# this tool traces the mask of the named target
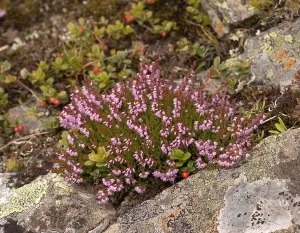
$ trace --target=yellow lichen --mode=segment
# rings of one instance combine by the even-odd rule
[[[294,42],[293,41],[293,37],[290,35],[286,35],[284,38],[284,40],[290,43]]]
[[[275,73],[271,70],[270,69],[267,73],[267,78],[272,78],[274,74]]]
[[[221,3],[217,2],[216,4],[217,6],[224,9],[229,10],[229,7],[226,1]]]

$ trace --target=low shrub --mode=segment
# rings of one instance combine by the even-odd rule
[[[96,92],[89,80],[80,90],[76,90],[71,96],[71,103],[64,108],[60,116],[60,125],[69,131],[65,136],[65,142],[58,155],[59,162],[57,168],[64,173],[66,180],[79,183],[85,181],[99,181],[101,187],[97,195],[99,203],[107,203],[111,197],[133,190],[139,193],[144,193],[154,182],[174,182],[182,177],[187,179],[187,174],[203,168],[209,165],[218,165],[222,167],[231,167],[249,156],[249,152],[251,148],[253,132],[264,119],[264,115],[260,114],[253,115],[246,118],[235,114],[235,110],[225,90],[221,89],[212,95],[206,94],[204,83],[196,84],[194,74],[190,73],[177,87],[170,79],[162,78],[157,62],[149,64],[141,63],[139,71],[135,78],[121,83],[116,84],[114,88],[101,94]]]

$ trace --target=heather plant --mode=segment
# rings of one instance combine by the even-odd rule
[[[63,108],[60,117],[60,123],[62,127],[68,130],[67,139],[58,155],[59,162],[57,168],[64,173],[66,180],[78,183],[89,180],[94,180],[102,184],[97,196],[99,203],[107,203],[111,197],[134,189],[137,193],[142,193],[155,182],[175,182],[180,175],[180,171],[191,171],[202,169],[211,164],[223,167],[232,167],[242,160],[249,157],[252,141],[252,134],[265,117],[261,113],[247,118],[236,115],[226,91],[220,90],[210,97],[204,90],[204,86],[195,84],[193,72],[189,74],[179,86],[173,85],[171,81],[161,77],[157,61],[150,64],[141,63],[138,75],[134,79],[119,83],[111,90],[100,94],[93,89],[92,84],[89,80],[80,90],[76,90],[71,96],[71,103]]]

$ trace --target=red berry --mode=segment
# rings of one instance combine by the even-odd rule
[[[163,36],[161,37],[166,37],[167,35],[167,34],[164,30],[161,35]]]
[[[22,132],[24,130],[24,126],[22,125],[16,125],[18,126],[14,127],[14,131],[17,132]]]
[[[134,22],[135,20],[131,15],[127,14],[125,14],[125,19],[127,24],[128,22],[128,24]]]
[[[181,177],[184,179],[186,179],[190,176],[190,172],[186,171],[185,171],[181,173]]]
[[[39,103],[39,107],[41,108],[45,108],[46,106],[46,102],[42,100],[40,100]]]
[[[60,105],[61,102],[60,101],[58,98],[55,98],[54,102],[52,103],[56,106]]]
[[[50,97],[49,99],[49,103],[54,104],[54,102],[56,98],[54,97]]]
[[[79,28],[80,33],[82,33],[84,31],[84,27],[82,26],[77,27]]]
[[[30,135],[35,134],[35,130],[31,129],[30,128],[29,133]]]
[[[101,68],[99,66],[95,66],[93,67],[93,71],[96,75],[97,74],[101,72]]]
[[[149,4],[154,4],[155,2],[155,0],[147,0],[146,2]]]

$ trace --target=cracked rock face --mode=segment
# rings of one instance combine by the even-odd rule
[[[272,136],[261,142],[249,162],[236,169],[204,170],[169,188],[153,198],[138,205],[120,216],[115,223],[108,228],[104,233],[138,233],[142,232],[153,233],[254,233],[262,232],[267,233],[291,233],[300,232],[300,192],[298,175],[300,170],[300,129],[295,129],[278,136]]]

